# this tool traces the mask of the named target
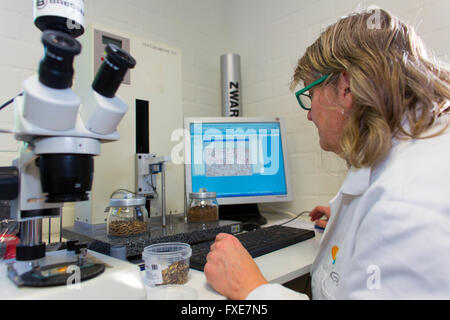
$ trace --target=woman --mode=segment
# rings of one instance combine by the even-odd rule
[[[450,181],[450,132],[449,128],[450,71],[430,61],[413,30],[382,9],[375,11],[365,11],[344,18],[327,28],[299,61],[293,79],[291,88],[302,82],[307,86],[296,94],[301,107],[308,110],[307,118],[317,126],[321,149],[333,152],[347,161],[350,169],[340,191],[330,203],[331,214],[321,241],[319,253],[311,269],[313,299],[446,299],[450,298]],[[282,299],[307,297],[277,284],[268,284],[250,256],[234,236],[226,234],[219,234],[208,255],[204,271],[209,284],[220,293],[232,299]],[[371,22],[374,14],[378,14],[376,27]]]

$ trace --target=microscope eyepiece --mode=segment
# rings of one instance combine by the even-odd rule
[[[123,79],[128,69],[132,68],[136,65],[136,61],[129,53],[113,44],[108,44],[105,49],[107,55],[106,56],[103,63],[100,67],[92,84],[92,88],[101,95],[109,98],[113,98]]]
[[[81,44],[71,36],[61,31],[48,30],[43,32],[42,38],[42,42],[44,46],[44,56],[39,65],[39,81],[49,87],[56,89],[65,89],[71,87],[74,72],[73,67],[73,62],[75,55],[78,55],[81,51]]]
[[[127,69],[132,68],[136,65],[136,61],[135,60],[129,53],[115,45],[111,44],[106,46],[105,50],[107,54],[107,56],[110,60],[113,63],[117,65]]]

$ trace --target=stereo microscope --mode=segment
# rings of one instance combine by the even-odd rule
[[[72,91],[73,63],[75,56],[81,53],[81,45],[75,38],[83,33],[83,20],[79,15],[85,11],[74,9],[84,6],[84,1],[65,1],[74,5],[64,9],[60,3],[50,3],[44,8],[39,0],[35,2],[35,24],[43,31],[42,36],[44,55],[39,65],[38,73],[25,80],[23,93],[14,99],[14,138],[21,142],[20,154],[10,167],[0,167],[0,199],[11,201],[11,218],[20,223],[19,234],[20,242],[16,249],[16,258],[0,262],[0,298],[5,299],[77,299],[101,298],[106,299],[146,298],[139,269],[136,265],[88,250],[86,244],[73,242],[67,243],[67,249],[48,252],[42,238],[42,219],[61,216],[64,203],[87,200],[92,186],[95,156],[100,154],[101,144],[120,140],[116,129],[128,109],[127,105],[116,93],[128,69],[134,68],[136,61],[129,53],[112,44],[105,46],[106,56],[92,83],[90,92],[84,102]]]

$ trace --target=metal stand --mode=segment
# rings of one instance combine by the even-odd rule
[[[136,194],[143,195],[152,199],[157,194],[155,183],[153,183],[153,176],[161,172],[161,194],[162,226],[164,229],[167,225],[166,210],[166,200],[165,177],[165,163],[170,161],[170,156],[158,157],[155,154],[139,153],[136,156]]]

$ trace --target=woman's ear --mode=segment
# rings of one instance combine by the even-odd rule
[[[352,108],[353,104],[353,96],[350,87],[350,76],[347,72],[343,71],[345,72],[340,73],[337,85],[338,90],[338,94],[339,104],[346,110],[344,111],[348,111]]]

